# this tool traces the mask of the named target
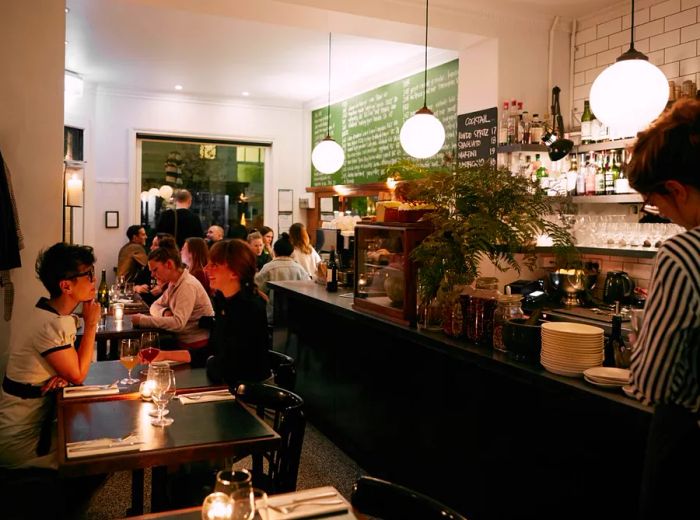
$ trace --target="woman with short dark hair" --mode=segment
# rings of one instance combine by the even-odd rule
[[[641,194],[646,202],[659,208],[659,213],[688,230],[667,240],[658,250],[642,325],[631,360],[632,387],[636,396],[645,403],[654,406],[654,414],[649,434],[641,495],[641,518],[682,518],[697,508],[695,496],[700,486],[700,427],[698,423],[700,406],[700,100],[677,101],[671,110],[663,115],[648,129],[638,135],[628,170],[629,183]]]
[[[256,257],[246,242],[238,239],[219,241],[211,247],[209,261],[205,269],[209,278],[211,287],[216,291],[213,298],[215,314],[210,340],[214,355],[207,363],[207,375],[215,382],[226,382],[230,387],[241,381],[268,381],[271,377],[267,351],[269,347],[265,306],[265,302],[259,294],[254,279],[256,271]]]

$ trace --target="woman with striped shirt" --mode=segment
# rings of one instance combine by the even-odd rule
[[[657,206],[661,214],[688,230],[668,240],[659,248],[642,325],[631,362],[633,388],[637,397],[645,403],[655,406],[648,440],[641,494],[641,518],[683,518],[692,510],[698,511],[695,495],[700,489],[700,384],[700,101],[688,99],[677,103],[648,129],[637,136],[628,173],[631,185],[642,194],[646,203]]]

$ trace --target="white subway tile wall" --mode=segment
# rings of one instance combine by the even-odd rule
[[[639,0],[635,10],[635,48],[649,56],[650,60],[664,72],[668,80],[672,80],[678,85],[689,79],[700,85],[700,0]],[[619,8],[580,21],[575,39],[576,45],[574,60],[574,110],[579,114],[583,109],[583,101],[589,97],[591,84],[600,73],[629,47],[631,14],[623,14]]]

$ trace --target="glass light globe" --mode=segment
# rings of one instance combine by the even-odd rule
[[[173,189],[171,186],[167,185],[162,185],[159,190],[159,194],[163,199],[168,200],[169,200],[173,193]]]
[[[611,129],[613,135],[622,137],[633,136],[656,118],[664,109],[668,100],[668,82],[663,72],[645,59],[623,59],[606,68],[595,80],[590,90],[590,107],[596,117]]]
[[[147,191],[142,191],[140,195],[140,199],[143,203],[144,202],[148,201],[149,197],[149,192]]]
[[[312,152],[312,162],[315,168],[320,172],[326,174],[331,174],[336,172],[342,167],[345,158],[343,148],[334,140],[328,136],[316,145]]]
[[[425,107],[403,123],[400,133],[400,142],[405,152],[411,156],[417,158],[427,158],[436,154],[441,148],[445,140],[445,130],[440,120],[436,118],[430,110]]]
[[[155,197],[160,196],[160,193],[158,188],[152,187],[154,188],[149,189],[148,193],[150,194],[148,195]]]

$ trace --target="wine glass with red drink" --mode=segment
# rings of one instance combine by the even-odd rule
[[[141,334],[140,350],[139,354],[143,362],[150,364],[157,357],[160,352],[159,340],[159,336],[157,332],[145,332]],[[147,369],[141,372],[147,375]]]

